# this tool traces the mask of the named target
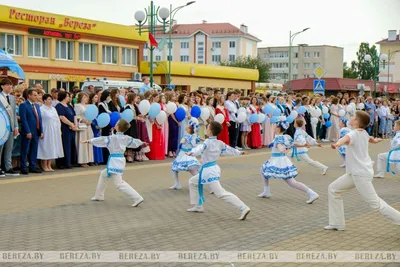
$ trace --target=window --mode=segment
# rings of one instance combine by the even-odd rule
[[[137,55],[138,51],[137,49],[127,48],[122,48],[122,65],[136,66],[137,64]]]
[[[203,46],[204,44],[204,42],[198,42],[198,46]]]
[[[276,69],[279,68],[288,68],[288,63],[273,63],[272,62],[271,67]]]
[[[29,87],[31,88],[35,87],[36,84],[41,84],[43,88],[46,92],[46,93],[49,92],[49,87],[48,89],[49,81],[45,80],[29,80]]]
[[[212,62],[218,63],[221,62],[221,55],[212,55]]]
[[[295,58],[298,58],[298,53],[296,52],[295,54],[294,52]]]
[[[309,52],[305,52],[304,55],[305,58],[310,58],[311,57],[311,53]]]
[[[173,43],[171,42],[168,43],[168,48],[173,48]]]
[[[28,56],[31,57],[48,58],[48,39],[43,38],[39,38],[29,37],[28,40]]]
[[[74,45],[72,41],[70,41],[56,40],[56,59],[67,60],[73,60],[74,49]]]
[[[204,61],[200,60],[199,59],[198,64],[204,64]]]
[[[167,61],[173,61],[173,56],[168,55],[167,57]]]
[[[189,62],[189,56],[180,56],[180,61],[183,62]]]
[[[181,42],[181,49],[188,49],[189,47],[189,42]]]
[[[320,56],[320,52],[314,52],[314,58],[319,58]]]
[[[235,61],[235,55],[229,55],[229,61],[232,61],[230,62]]]
[[[272,52],[271,54],[270,52],[270,57],[273,58],[288,58],[289,53],[287,52]]]
[[[97,45],[95,44],[83,43],[79,43],[79,61],[84,62],[96,62],[97,54]]]
[[[155,57],[156,62],[157,61],[161,61],[161,55],[160,57],[159,55]]]
[[[320,64],[318,63],[313,63],[313,67],[314,69],[318,67]]]
[[[102,62],[105,64],[117,64],[118,62],[118,47],[110,46],[103,46],[102,49],[103,58]]]
[[[143,60],[146,61],[148,61],[148,56],[146,55],[147,56],[143,56]]]
[[[229,41],[229,48],[235,48],[236,46],[236,42],[234,41]]]
[[[293,74],[293,80],[299,79],[298,78],[298,74]]]
[[[298,63],[294,63],[292,68],[294,69],[298,69]]]
[[[5,34],[0,34],[0,48],[2,49],[11,55],[17,55],[21,56],[22,54],[22,42],[23,38],[21,35]]]
[[[144,49],[148,49],[149,48],[149,44],[147,42],[144,46]]]
[[[310,74],[304,74],[303,77],[306,78],[310,78]]]
[[[310,63],[304,63],[304,69],[309,69],[310,67]]]
[[[221,42],[217,41],[219,42],[212,42],[212,48],[221,48]]]
[[[73,92],[73,87],[75,86],[75,82],[58,81],[57,82],[57,88],[63,88],[67,91],[69,92]]]

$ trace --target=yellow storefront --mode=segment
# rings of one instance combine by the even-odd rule
[[[134,26],[127,26],[66,16],[23,9],[0,5],[0,48],[6,51],[18,62],[25,72],[25,82],[32,86],[36,83],[42,83],[45,90],[62,87],[71,90],[74,85],[78,85],[87,79],[132,80],[132,74],[139,71],[138,67],[142,58],[144,45],[149,40],[147,35],[140,36]]]
[[[171,62],[171,83],[175,86],[176,90],[193,91],[200,89],[219,89],[224,92],[234,89],[239,89],[243,91],[245,95],[255,91],[255,83],[259,77],[259,70],[249,69],[199,64],[178,62]],[[155,62],[153,72],[154,78],[154,82],[161,85],[166,85],[168,80],[168,62],[164,61],[159,62]],[[141,73],[148,75],[150,72],[150,67],[149,62],[142,61],[140,67]]]

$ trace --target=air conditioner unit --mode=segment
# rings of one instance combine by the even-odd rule
[[[142,81],[142,74],[138,72],[133,72],[132,75],[132,80],[135,81]]]

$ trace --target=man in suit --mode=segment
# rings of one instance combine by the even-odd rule
[[[41,173],[41,171],[36,167],[38,147],[39,138],[43,139],[43,132],[41,114],[39,105],[34,103],[38,102],[37,101],[38,95],[36,90],[30,89],[27,92],[27,100],[19,106],[19,113],[21,121],[21,174],[28,175],[30,171],[32,173]],[[28,171],[26,162],[29,155],[29,172]]]
[[[19,135],[18,123],[17,119],[16,110],[16,102],[14,96],[11,95],[13,85],[10,79],[3,79],[0,83],[0,104],[7,112],[10,122],[11,133],[10,134],[7,141],[0,147],[0,162],[4,161],[5,173],[0,169],[0,177],[4,177],[5,175],[10,176],[17,176],[20,174],[12,169],[12,153],[13,147],[14,137]]]

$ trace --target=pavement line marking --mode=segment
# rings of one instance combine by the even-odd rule
[[[0,180],[0,184],[7,184],[20,183],[38,181],[54,179],[71,177],[88,175],[99,174],[102,169],[100,170],[91,170],[81,171],[66,173],[60,173],[49,175],[29,177],[25,178],[21,178],[5,180]],[[147,169],[157,167],[162,167],[171,166],[171,161],[166,163],[161,163],[149,164],[138,166],[130,166],[125,168],[126,171],[132,170]],[[246,154],[245,157],[251,157],[263,155],[267,155],[273,153],[270,151],[265,151],[261,152],[255,152],[250,154]],[[225,161],[234,158],[239,158],[235,157],[228,156],[230,157],[222,157],[217,160],[220,161]],[[318,147],[313,147],[309,149],[318,149]]]

